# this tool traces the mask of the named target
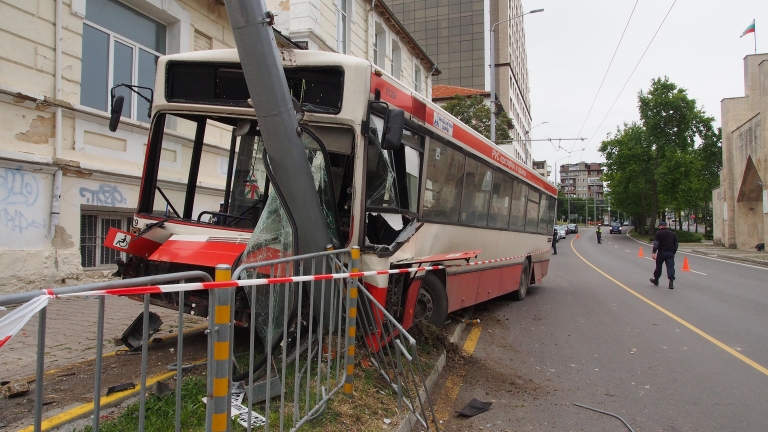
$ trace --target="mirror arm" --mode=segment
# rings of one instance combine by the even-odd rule
[[[154,92],[152,88],[121,83],[112,87],[111,92],[111,100],[110,107],[112,104],[116,96],[116,89],[120,87],[124,87],[135,93],[149,104],[148,111],[148,117],[151,118],[152,102]],[[151,96],[148,98],[138,91],[137,89],[149,90]]]

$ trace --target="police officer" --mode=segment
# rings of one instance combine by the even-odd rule
[[[653,246],[652,257],[656,263],[656,267],[650,282],[656,286],[659,284],[659,278],[662,272],[662,265],[666,264],[667,275],[669,280],[668,289],[674,289],[675,270],[674,265],[674,257],[678,248],[678,240],[676,234],[667,228],[667,223],[664,221],[659,221],[659,228],[655,234]]]
[[[602,243],[602,229],[600,225],[598,224],[597,223],[596,229],[597,243],[600,244]]]

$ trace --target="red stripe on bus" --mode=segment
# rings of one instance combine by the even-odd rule
[[[459,123],[454,123],[452,136],[460,142],[472,149],[489,158],[502,167],[553,195],[557,195],[557,188],[549,183],[542,177],[525,166],[517,162],[491,143],[484,141]],[[413,115],[421,114],[414,109],[413,96],[409,93],[400,89],[394,84],[372,72],[371,81],[371,95],[378,89],[381,100],[404,110]],[[425,121],[431,128],[434,122],[434,109],[427,105]]]

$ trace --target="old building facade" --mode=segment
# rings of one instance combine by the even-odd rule
[[[720,187],[713,191],[713,242],[730,248],[753,249],[757,243],[765,243],[768,239],[768,161],[768,122],[765,117],[768,110],[768,54],[759,54],[746,56],[744,60],[745,93],[744,97],[726,98],[721,101],[723,167],[720,176]]]
[[[0,0],[0,138],[0,263],[5,282],[0,293],[26,290],[61,283],[88,275],[103,277],[114,271],[115,252],[100,246],[109,227],[126,229],[137,202],[149,126],[148,101],[127,92],[120,128],[114,134],[108,131],[110,89],[119,82],[153,88],[156,59],[162,55],[198,50],[233,48],[235,44],[222,0]],[[429,99],[431,92],[431,74],[440,71],[381,1],[343,0],[295,0],[291,2],[267,0],[268,8],[277,12],[276,35],[279,46],[343,52],[370,60]],[[228,144],[214,140],[205,143],[203,159],[208,161],[200,175],[215,187],[223,187],[226,178],[220,162],[226,159]],[[163,146],[162,164],[172,167],[189,159],[193,137],[181,126],[173,131],[174,140]]]

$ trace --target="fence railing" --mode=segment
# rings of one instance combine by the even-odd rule
[[[176,374],[175,430],[181,430],[183,355],[183,316],[185,291],[209,289],[206,431],[229,431],[232,417],[239,415],[238,422],[250,431],[254,428],[296,430],[309,421],[322,415],[331,399],[342,394],[352,397],[356,349],[363,350],[397,397],[398,409],[406,408],[427,430],[438,429],[417,351],[417,343],[359,282],[359,248],[352,248],[242,265],[233,271],[227,266],[217,266],[215,282],[205,272],[188,272],[0,296],[0,305],[10,305],[42,296],[66,296],[86,293],[99,295],[92,430],[99,431],[104,310],[104,294],[144,294],[138,422],[138,430],[145,430],[150,292],[177,292],[179,305]],[[43,394],[46,310],[44,306],[39,312],[34,428],[41,431]],[[247,317],[241,324],[250,328],[247,347],[234,344],[235,308],[247,308],[247,314],[239,313],[238,318]],[[233,365],[246,365],[233,376]],[[184,282],[193,279],[206,281],[192,283]]]

